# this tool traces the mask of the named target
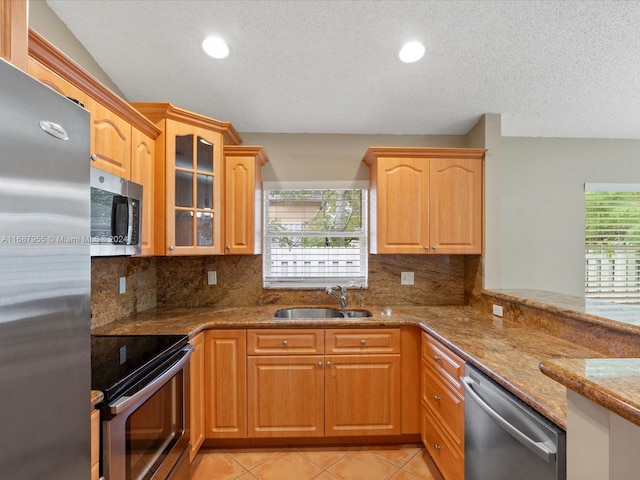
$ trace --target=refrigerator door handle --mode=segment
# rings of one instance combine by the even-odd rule
[[[465,392],[471,397],[486,414],[508,433],[522,444],[535,453],[540,457],[549,463],[556,461],[556,451],[543,442],[538,442],[532,439],[506,420],[485,402],[478,393],[474,389],[475,381],[470,377],[466,376],[461,378]]]

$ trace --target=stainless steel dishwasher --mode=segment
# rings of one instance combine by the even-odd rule
[[[465,375],[462,379],[465,392],[465,480],[566,480],[566,438],[565,431],[532,409],[477,369],[467,364],[465,368]]]

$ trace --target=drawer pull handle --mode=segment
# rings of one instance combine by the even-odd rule
[[[287,340],[283,340],[282,344],[285,346],[289,345],[288,344],[288,341]]]
[[[441,361],[441,357],[440,357],[436,355],[435,354],[434,359],[437,362]]]
[[[441,399],[442,398],[437,395],[434,395],[434,400],[437,402],[439,402]]]
[[[434,444],[434,450],[438,451],[442,448],[441,445],[437,444]]]
[[[366,340],[364,339],[363,338],[360,342],[361,345],[365,345],[366,344]]]

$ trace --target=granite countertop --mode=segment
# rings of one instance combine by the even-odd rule
[[[393,306],[391,315],[384,315],[385,307],[367,306],[375,315],[369,318],[347,319],[277,319],[272,316],[276,310],[287,306],[260,306],[255,307],[221,308],[178,308],[149,310],[130,318],[124,319],[93,330],[93,334],[123,335],[128,334],[185,334],[192,337],[204,329],[219,328],[262,328],[315,327],[322,328],[341,327],[416,326],[434,336],[461,357],[483,371],[508,390],[561,427],[566,428],[566,393],[564,387],[541,372],[538,366],[543,359],[560,357],[571,358],[597,358],[603,356],[594,351],[520,324],[482,313],[474,308],[462,306],[419,307]]]
[[[635,424],[640,426],[640,358],[558,358],[543,361],[540,367],[543,373],[565,386]]]
[[[90,395],[90,408],[91,410],[95,408],[104,398],[103,392],[95,390],[91,390]]]

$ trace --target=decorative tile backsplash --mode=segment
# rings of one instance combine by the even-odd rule
[[[92,259],[92,302],[93,326],[100,326],[151,308],[169,306],[204,306],[213,305],[227,307],[265,305],[338,305],[337,300],[325,294],[323,289],[305,290],[284,290],[262,289],[262,256],[192,256],[188,257],[155,257],[151,258],[119,257],[98,257]],[[468,256],[454,255],[369,255],[369,287],[363,290],[349,289],[350,306],[359,307],[362,299],[365,306],[408,305],[465,305],[465,291],[477,276],[480,256],[476,262]],[[404,272],[414,272],[414,285],[400,285],[400,274]],[[118,293],[119,277],[127,277],[127,291],[123,295]],[[217,285],[207,285],[207,271],[216,271]]]

